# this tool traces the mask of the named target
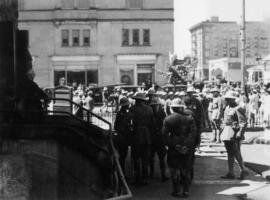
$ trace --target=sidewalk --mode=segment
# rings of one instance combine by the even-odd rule
[[[195,166],[195,174],[193,183],[191,188],[189,200],[264,200],[269,199],[270,193],[270,184],[262,177],[253,171],[249,170],[250,175],[244,181],[236,180],[226,180],[220,179],[220,176],[225,175],[227,171],[227,156],[223,144],[208,143],[209,134],[203,134],[203,140],[200,148],[201,152],[196,154]],[[154,178],[149,185],[142,187],[138,187],[130,186],[133,194],[134,199],[144,199],[146,200],[151,199],[176,199],[170,196],[171,190],[171,182],[169,181],[164,183],[160,182],[158,163],[156,165],[156,173]],[[235,173],[237,177],[240,173],[238,168],[235,164]],[[252,145],[246,145],[245,148],[252,149]],[[256,147],[252,152],[256,152]],[[270,147],[267,145],[264,146]],[[252,159],[248,161],[252,161]],[[169,175],[168,170],[167,173]]]

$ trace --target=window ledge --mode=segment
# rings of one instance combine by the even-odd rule
[[[121,47],[151,47],[153,45],[148,44],[150,45],[121,45]]]

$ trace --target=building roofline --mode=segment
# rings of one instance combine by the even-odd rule
[[[42,12],[55,11],[64,10],[62,11],[70,10],[87,11],[85,10],[94,11],[132,11],[136,10],[143,11],[174,11],[174,8],[145,8],[137,9],[119,8],[101,8],[91,7],[89,8],[83,9],[79,8],[65,9],[58,8],[50,9],[19,9],[19,12],[35,12],[37,11]]]
[[[237,22],[235,21],[215,21],[205,20],[207,21],[203,21],[196,24],[189,28],[189,31],[192,32],[195,30],[204,26],[209,26],[217,24],[237,24]],[[265,23],[262,21],[247,21],[246,24],[261,23]]]

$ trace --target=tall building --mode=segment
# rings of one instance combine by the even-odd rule
[[[161,84],[165,83],[163,77],[158,74],[156,70],[164,70],[168,59],[168,55],[169,51],[173,51],[174,39],[174,8],[173,0],[45,0],[19,0],[19,29],[29,31],[29,46],[34,62],[34,69],[37,75],[36,80],[42,87],[50,87],[57,85],[60,77],[65,77],[68,84],[74,82],[86,84],[86,85],[94,83],[100,85],[113,84],[122,82],[133,85],[148,84],[154,83]]]
[[[240,26],[237,22],[227,21],[219,21],[218,17],[212,17],[211,20],[204,21],[195,25],[190,28],[192,45],[192,57],[196,57],[197,61],[196,78],[201,80],[209,78],[209,60],[213,60],[223,58],[240,58],[241,45],[240,44]],[[270,47],[269,42],[269,26],[262,22],[246,22],[246,49],[247,65],[253,65],[258,57],[263,57],[268,55]]]

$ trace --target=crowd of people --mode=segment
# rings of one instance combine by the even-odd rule
[[[172,186],[172,195],[175,197],[187,197],[189,194],[189,189],[193,179],[194,174],[193,170],[196,149],[199,149],[201,141],[201,133],[204,128],[208,128],[212,130],[212,137],[210,142],[223,143],[226,149],[228,157],[228,173],[220,177],[223,179],[236,179],[233,167],[236,159],[241,172],[237,178],[243,180],[248,174],[241,153],[241,141],[245,139],[245,131],[248,125],[252,127],[259,123],[264,123],[264,127],[269,127],[270,115],[270,87],[259,88],[255,87],[243,90],[238,87],[223,84],[210,87],[205,87],[201,89],[195,89],[192,85],[188,85],[186,90],[173,92],[155,88],[151,88],[146,91],[144,87],[138,88],[136,92],[129,92],[117,87],[110,93],[107,87],[103,88],[102,94],[103,98],[103,106],[99,108],[101,113],[104,109],[108,110],[108,103],[110,100],[114,101],[117,113],[114,123],[115,136],[114,141],[119,154],[119,161],[125,176],[126,174],[126,160],[130,146],[131,150],[131,159],[133,164],[135,185],[147,185],[154,176],[155,166],[155,156],[157,153],[159,164],[161,181],[165,182],[169,179],[165,169],[168,165]],[[93,92],[91,89],[85,90],[79,86],[74,91],[74,96],[73,101],[77,104],[81,105],[91,112],[94,108]],[[73,114],[83,117],[83,113],[74,105],[73,110]]]
[[[189,195],[189,190],[193,177],[193,167],[195,159],[195,151],[200,147],[202,129],[206,127],[213,129],[213,135],[212,142],[223,142],[228,154],[228,173],[220,177],[223,179],[236,179],[233,166],[236,159],[241,172],[237,178],[241,180],[248,176],[248,172],[245,167],[240,148],[241,142],[244,138],[248,122],[252,125],[256,124],[256,120],[260,114],[266,126],[269,126],[270,112],[268,108],[270,101],[270,88],[264,88],[260,90],[255,88],[243,91],[239,88],[226,85],[221,85],[211,88],[206,88],[199,90],[189,86],[186,91],[168,92],[151,88],[148,91],[140,90],[134,94],[119,90],[119,105],[120,109],[117,113],[114,127],[116,134],[115,139],[115,143],[118,150],[120,163],[125,174],[125,165],[129,145],[131,148],[131,156],[134,167],[134,185],[147,185],[154,174],[154,160],[155,154],[158,154],[161,179],[163,182],[168,179],[166,172],[166,166],[168,166],[172,183],[172,195],[176,197],[184,197]],[[167,165],[164,163],[167,156]]]

